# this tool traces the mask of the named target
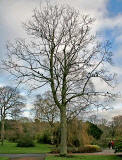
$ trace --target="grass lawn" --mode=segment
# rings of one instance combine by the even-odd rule
[[[45,159],[48,160],[122,160],[122,157],[114,156],[102,156],[104,155],[100,156],[102,155],[96,156],[97,155],[91,156],[92,155],[81,156],[77,155],[79,156],[73,156],[69,158],[65,158],[56,156],[49,156]]]
[[[36,146],[34,147],[25,147],[27,148],[21,147],[16,147],[16,143],[5,142],[4,145],[5,146],[1,146],[0,144],[0,153],[5,153],[12,154],[13,153],[17,154],[24,153],[47,153],[51,151],[51,145],[43,144],[36,144]],[[1,158],[0,160],[2,160]]]
[[[0,160],[8,160],[10,158],[4,157],[0,157]]]

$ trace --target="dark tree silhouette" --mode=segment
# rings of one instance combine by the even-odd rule
[[[4,136],[5,130],[4,128],[6,116],[9,115],[9,116],[12,115],[13,117],[13,113],[16,114],[16,117],[18,113],[19,115],[21,111],[24,106],[24,98],[20,95],[18,90],[16,89],[18,88],[14,88],[7,86],[5,87],[0,87],[0,109],[1,125],[1,141],[3,146],[4,142]]]

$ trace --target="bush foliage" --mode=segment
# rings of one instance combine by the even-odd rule
[[[88,153],[101,152],[101,148],[97,145],[85,145],[84,147],[80,147],[78,151],[81,153]]]
[[[80,147],[80,143],[79,139],[75,139],[73,142],[73,145],[76,147]]]
[[[122,141],[120,142],[118,142],[115,146],[115,153],[118,152],[122,152]]]
[[[86,146],[74,147],[68,147],[68,153],[88,153],[101,152],[102,151],[100,147],[97,145],[84,145]],[[60,149],[60,147],[56,147],[58,148],[53,149],[52,153],[59,153]]]
[[[17,147],[34,147],[35,145],[33,139],[31,138],[32,137],[27,135],[22,137],[18,140],[17,145]]]
[[[51,137],[49,133],[47,132],[46,131],[43,135],[38,137],[37,142],[40,143],[47,144],[51,144]]]
[[[88,122],[89,126],[88,130],[88,134],[92,136],[96,139],[99,140],[101,136],[103,133],[103,132],[100,128],[96,127],[98,126],[92,123]]]

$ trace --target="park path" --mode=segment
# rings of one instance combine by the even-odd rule
[[[0,154],[0,157],[9,157],[10,159],[11,160],[45,160],[46,154]]]
[[[23,158],[12,158],[9,160],[45,160],[45,157],[25,157]]]
[[[76,155],[115,155],[114,150],[112,149],[105,149],[101,152],[89,153],[80,153]],[[74,154],[75,154],[75,153],[74,152]]]
[[[89,153],[75,153],[70,155],[122,155],[122,152],[114,153],[114,150],[112,149],[105,149],[101,152]]]

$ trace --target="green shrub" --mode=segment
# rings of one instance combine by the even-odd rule
[[[118,142],[115,146],[115,153],[118,152],[122,152],[122,142]]]
[[[49,133],[47,133],[49,132],[45,133],[41,136],[37,138],[39,139],[37,141],[38,143],[51,144],[51,137]]]
[[[35,145],[33,141],[32,137],[26,135],[26,136],[21,137],[18,141],[17,143],[17,147],[34,147]]]
[[[108,142],[111,140],[104,139],[102,138],[99,140],[94,139],[92,142],[93,145],[96,144],[99,146],[101,146],[103,148],[108,148]]]
[[[75,139],[73,142],[73,145],[76,147],[80,147],[80,143],[79,139]]]

